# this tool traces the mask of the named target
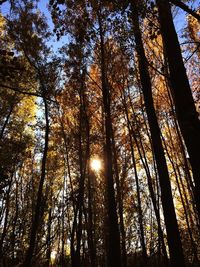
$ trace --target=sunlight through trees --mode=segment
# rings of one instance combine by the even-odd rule
[[[2,0],[0,4],[0,267],[187,267],[200,267],[200,78],[200,10],[199,1],[163,0],[144,1],[134,0],[121,1],[95,0]]]

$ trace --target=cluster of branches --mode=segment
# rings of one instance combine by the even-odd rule
[[[61,0],[50,0],[48,6],[54,25],[53,32],[48,26],[45,16],[37,7],[38,1],[9,1],[10,12],[6,16],[0,15],[0,195],[0,266],[45,266],[99,267],[160,266],[171,267],[200,266],[200,163],[199,159],[200,143],[199,98],[199,61],[200,57],[199,42],[199,13],[180,1],[157,0],[153,1]],[[188,13],[182,36],[178,36],[175,29],[171,3]],[[58,53],[47,45],[55,37],[65,43]],[[95,159],[101,167],[97,169],[90,163]]]

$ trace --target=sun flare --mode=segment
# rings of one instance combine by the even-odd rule
[[[99,172],[101,170],[102,166],[101,160],[97,158],[92,158],[91,161],[90,166],[91,164],[91,169],[94,171]]]

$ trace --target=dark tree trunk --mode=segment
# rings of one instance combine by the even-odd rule
[[[153,103],[151,81],[150,76],[148,71],[148,67],[142,40],[139,24],[139,20],[137,8],[137,2],[133,0],[131,2],[132,6],[132,10],[133,28],[136,46],[136,50],[138,58],[140,80],[143,92],[145,105],[148,119],[155,158],[158,172],[161,191],[161,197],[166,227],[170,256],[171,263],[173,267],[182,266],[184,267],[185,265],[181,242],[174,206],[169,175],[161,139],[161,135]]]
[[[200,162],[199,158],[200,152],[200,122],[198,118],[198,114],[196,110],[190,87],[188,79],[182,58],[181,51],[178,39],[173,22],[170,6],[169,2],[165,0],[157,0],[158,9],[159,15],[159,19],[161,27],[161,32],[163,40],[169,67],[172,96],[174,101],[177,117],[182,135],[184,139],[188,152],[192,169],[195,184],[194,193],[195,200],[199,217],[200,219]]]
[[[85,92],[86,88],[85,87],[85,81],[86,73],[84,67],[82,70],[82,75],[80,74],[81,79],[80,80],[80,89],[79,94],[80,98],[79,115],[79,141],[78,139],[79,145],[79,164],[80,172],[79,189],[77,202],[77,206],[75,212],[73,227],[71,242],[71,258],[73,267],[77,267],[82,266],[81,248],[81,244],[83,231],[83,220],[84,202],[85,182],[86,172],[89,161],[89,124],[87,114],[87,106]],[[75,239],[75,233],[76,235],[76,249],[74,243]]]
[[[120,240],[120,236],[118,223],[118,219],[116,205],[114,186],[113,172],[112,151],[112,123],[110,105],[110,94],[109,87],[107,79],[106,71],[105,58],[105,51],[104,36],[102,26],[102,20],[100,12],[98,12],[98,17],[100,37],[101,61],[101,77],[103,98],[103,102],[105,118],[105,138],[106,138],[104,150],[104,168],[105,174],[106,194],[107,230],[107,259],[109,267],[121,267],[121,257]]]

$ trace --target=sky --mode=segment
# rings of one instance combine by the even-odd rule
[[[49,0],[40,0],[38,4],[38,7],[41,12],[46,16],[49,27],[52,32],[54,28],[53,20],[52,22],[50,11],[49,13],[48,6]],[[58,42],[55,36],[49,43],[50,46],[51,44],[54,52],[55,50],[55,52],[64,45],[65,45],[68,40],[67,37],[61,37],[61,38]]]

